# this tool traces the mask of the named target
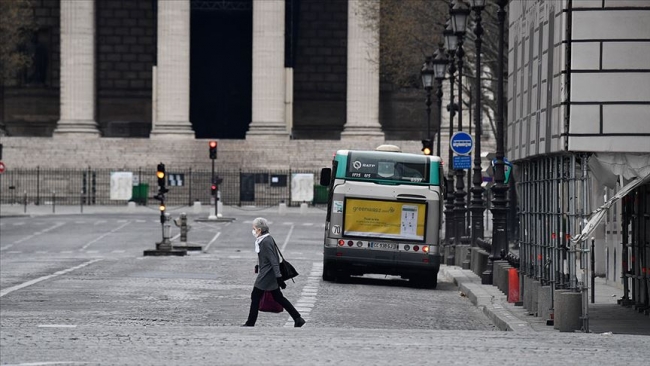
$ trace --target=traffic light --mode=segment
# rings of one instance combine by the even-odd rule
[[[423,140],[422,141],[422,151],[424,155],[433,155],[433,143],[431,139],[425,139]]]
[[[211,194],[214,196],[216,194],[217,190],[217,186],[214,182],[211,186]]]
[[[157,171],[156,174],[158,181],[159,190],[159,194],[163,194],[169,191],[166,188],[166,177],[165,166],[163,163],[159,163],[157,167]]]
[[[210,159],[214,160],[217,159],[217,142],[215,141],[210,141],[209,144],[209,153]]]

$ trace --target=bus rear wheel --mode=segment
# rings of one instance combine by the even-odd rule
[[[324,281],[333,282],[336,280],[336,271],[334,265],[330,263],[326,262],[325,262],[323,266],[323,271],[322,278]]]

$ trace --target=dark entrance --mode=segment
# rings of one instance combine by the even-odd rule
[[[252,0],[192,0],[190,46],[190,118],[197,138],[244,139],[252,116]]]

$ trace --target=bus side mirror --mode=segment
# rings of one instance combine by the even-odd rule
[[[331,181],[331,168],[323,168],[321,169],[320,178],[320,185],[323,186],[329,186]]]

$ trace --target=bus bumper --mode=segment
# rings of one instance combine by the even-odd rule
[[[377,274],[395,275],[410,278],[423,275],[433,275],[437,276],[441,262],[441,256],[437,254],[407,253],[383,251],[376,251],[341,248],[326,248],[324,250],[324,270],[333,270],[339,272],[343,272],[350,275]]]

